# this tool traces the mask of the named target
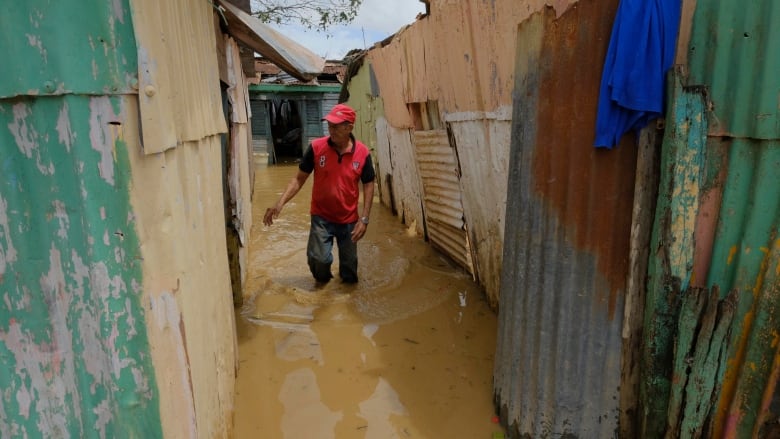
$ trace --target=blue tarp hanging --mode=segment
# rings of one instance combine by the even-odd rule
[[[662,115],[664,104],[666,73],[673,65],[680,18],[681,0],[621,0],[614,23],[601,81],[596,127],[595,147],[611,148],[618,144],[622,136],[630,130],[638,130],[646,126],[649,121]]]

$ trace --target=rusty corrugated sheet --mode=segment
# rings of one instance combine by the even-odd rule
[[[571,7],[557,19],[553,9],[547,7],[522,24],[517,35],[516,77],[503,264],[499,309],[499,328],[495,372],[495,395],[502,419],[515,437],[550,438],[554,437],[591,438],[616,437],[619,429],[623,323],[636,155],[636,149],[627,139],[615,151],[594,150],[595,115],[601,71],[599,60],[604,59],[617,0],[583,0]]]
[[[446,130],[414,131],[414,139],[417,162],[423,186],[424,213],[429,237],[433,245],[437,247],[471,273],[474,274],[469,239],[465,226],[460,184],[460,172],[454,149],[450,144]]]
[[[324,71],[325,60],[299,44],[280,33],[226,1],[218,0],[227,22],[227,32],[245,45],[273,62],[291,75],[302,81],[309,81]]]

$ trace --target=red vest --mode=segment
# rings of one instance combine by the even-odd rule
[[[343,224],[355,223],[358,219],[358,208],[360,179],[369,153],[368,148],[362,143],[356,140],[352,149],[344,153],[340,158],[335,149],[328,144],[328,137],[321,137],[311,142],[314,159],[314,179],[312,193],[311,214],[320,216],[332,223]]]

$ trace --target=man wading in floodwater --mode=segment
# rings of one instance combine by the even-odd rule
[[[334,236],[337,242],[339,254],[339,275],[344,283],[354,283],[358,281],[358,260],[356,243],[364,236],[369,220],[373,196],[375,174],[369,149],[352,135],[356,116],[355,111],[346,105],[338,104],[322,119],[327,121],[329,136],[313,140],[304,153],[299,169],[276,204],[266,210],[263,221],[266,226],[270,226],[280,213],[284,205],[297,194],[311,173],[314,172],[311,206],[311,224],[307,249],[307,261],[316,282],[325,283],[332,279],[331,268],[333,260],[332,249]],[[363,185],[363,205],[362,214],[358,216],[359,182]]]

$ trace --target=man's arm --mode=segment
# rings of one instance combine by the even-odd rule
[[[363,222],[364,217],[367,223],[370,216],[370,214],[373,201],[374,185],[374,180],[364,183],[363,184],[363,206],[361,218],[356,224],[353,230],[351,237],[353,242],[357,242],[364,236],[367,229],[367,224]]]
[[[273,225],[273,220],[278,217],[284,205],[298,193],[310,174],[302,171],[299,169],[297,173],[290,181],[287,187],[275,205],[267,209],[264,216],[263,223],[267,226]]]
[[[374,185],[374,181],[372,181],[363,184],[363,209],[362,213],[361,218],[370,218],[370,215],[373,202]]]

